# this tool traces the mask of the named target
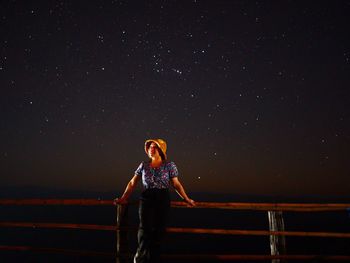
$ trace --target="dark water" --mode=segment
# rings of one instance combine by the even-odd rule
[[[95,251],[114,253],[116,246],[116,234],[110,231],[50,229],[12,228],[0,228],[0,245],[25,246]],[[181,234],[169,233],[164,241],[164,252],[168,254],[266,254],[270,253],[268,236],[238,236]],[[1,221],[69,223],[114,225],[116,221],[116,213],[113,207],[43,206],[4,206],[0,208]],[[227,229],[268,230],[268,225],[267,213],[258,211],[240,211],[232,210],[173,208],[170,216],[169,227],[221,228]],[[284,212],[286,231],[314,231],[345,232],[350,233],[350,218],[348,212],[316,212],[308,213]],[[350,239],[332,238],[300,237],[286,237],[288,255],[289,254],[350,255]],[[31,252],[25,251],[18,252],[0,251],[0,263],[7,262],[115,262],[114,257],[90,257],[75,255],[62,255],[58,253]],[[129,219],[130,225],[137,226],[138,221],[137,214],[137,207],[133,206],[129,212]],[[135,252],[136,240],[136,232],[130,232],[129,237],[130,250]]]

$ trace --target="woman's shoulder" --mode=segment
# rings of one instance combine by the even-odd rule
[[[149,163],[149,161],[141,161],[138,167],[141,169],[142,168],[148,167],[147,166]]]
[[[174,161],[168,161],[168,159],[165,163],[166,167],[174,167],[175,166],[176,168],[176,165]]]
[[[143,168],[147,168],[150,167],[151,163],[151,161],[149,160],[145,160],[141,161],[141,162],[139,166]]]

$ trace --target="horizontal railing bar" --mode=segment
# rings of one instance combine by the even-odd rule
[[[85,206],[104,205],[113,205],[113,201],[111,200],[88,199],[87,199],[0,199],[0,205],[76,205]]]
[[[188,260],[194,261],[207,260],[220,260],[224,261],[241,260],[270,260],[275,259],[296,260],[316,260],[339,261],[346,261],[350,260],[350,256],[336,255],[225,255],[227,254],[222,255],[200,254],[193,254],[191,255],[163,255],[162,259],[163,258],[167,259]]]
[[[250,210],[281,211],[337,211],[345,210],[350,208],[350,204],[346,203],[244,203],[222,202],[196,202],[197,208],[216,208],[225,209],[246,210]],[[172,204],[173,207],[188,207],[187,203],[173,201]]]
[[[82,224],[60,223],[43,223],[23,222],[0,222],[0,227],[13,227],[34,228],[55,228],[72,229],[93,230],[99,230],[114,231],[119,230],[117,226],[106,225],[86,224]],[[120,230],[129,230],[124,228],[120,228]]]
[[[266,236],[274,235],[279,236],[291,236],[314,237],[324,237],[345,238],[350,238],[350,233],[325,232],[313,232],[291,231],[276,231],[254,230],[243,230],[221,229],[214,229],[192,228],[167,228],[167,231],[173,233],[183,233],[204,234],[208,234],[231,235],[243,235]]]
[[[27,246],[6,246],[0,245],[0,252],[1,250],[14,251],[29,251],[38,252],[45,253],[43,252],[51,253],[66,254],[71,255],[92,256],[101,256],[114,257],[115,253],[108,252],[104,252],[80,250],[61,249],[59,248],[42,248]]]
[[[269,211],[273,210],[284,211],[339,211],[343,210],[350,209],[350,203],[245,203],[223,202],[197,202],[196,208],[217,208],[224,209],[247,210],[262,210]],[[95,206],[114,205],[112,200],[85,199],[0,199],[0,205],[75,205],[88,206],[97,205]],[[187,207],[187,204],[183,202],[174,201],[170,203],[174,207]],[[136,202],[131,202],[132,204]]]
[[[312,260],[345,261],[350,261],[350,256],[336,255],[246,255],[242,255],[222,254],[218,255],[212,254],[193,254],[187,255],[188,254],[165,255],[167,254],[160,256],[164,259],[189,260],[193,261],[210,260],[220,260],[224,261],[229,260],[268,260],[275,259],[298,260]],[[115,253],[105,252],[92,251],[78,250],[73,250],[54,248],[41,248],[26,246],[0,246],[0,250],[15,251],[27,251],[53,253],[66,254],[70,255],[93,256],[116,257]],[[131,259],[132,254],[127,254],[119,256]]]
[[[166,232],[173,233],[181,233],[204,234],[229,235],[243,235],[266,236],[272,235],[285,236],[317,237],[344,238],[350,238],[350,233],[324,232],[317,232],[295,231],[277,231],[255,230],[243,230],[221,229],[192,228],[181,228],[169,227]],[[17,222],[0,222],[0,227],[13,227],[36,228],[60,228],[71,229],[94,230],[104,230],[108,231],[125,230],[136,230],[138,227],[121,227],[106,225],[81,224],[49,223],[18,222]]]

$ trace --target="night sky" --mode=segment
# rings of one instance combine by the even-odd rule
[[[307,195],[340,196],[347,195],[350,189],[350,168],[348,162],[350,154],[350,1],[114,1],[1,1],[0,6],[0,120],[0,185],[8,187],[34,187],[121,192],[141,161],[147,159],[143,148],[144,140],[151,138],[162,138],[168,142],[168,157],[177,164],[181,180],[188,193],[208,191],[218,193],[280,195]]]

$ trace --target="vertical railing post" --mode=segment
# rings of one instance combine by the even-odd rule
[[[128,204],[118,204],[116,208],[117,210],[117,240],[116,263],[121,263],[126,262],[126,255],[128,251],[128,244],[127,231],[123,228],[128,226]]]
[[[270,245],[271,255],[281,255],[286,254],[286,247],[285,236],[277,235],[270,235]],[[272,231],[283,231],[285,230],[283,217],[282,211],[268,211],[269,226],[269,230]],[[285,262],[282,260],[278,259],[274,259],[273,258],[272,263],[276,263]]]

